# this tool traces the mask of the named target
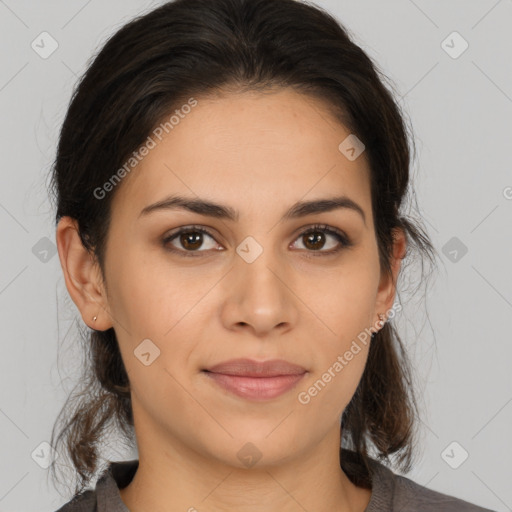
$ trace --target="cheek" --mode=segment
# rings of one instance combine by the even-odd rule
[[[378,282],[374,270],[368,266],[352,265],[326,277],[322,277],[303,283],[306,292],[302,293],[306,298],[306,302],[311,313],[315,318],[317,326],[335,344],[342,345],[351,338],[356,336],[362,331],[372,325]]]
[[[333,422],[337,420],[350,401],[355,392],[365,368],[369,347],[368,343],[363,343],[357,340],[344,339],[335,344],[324,344],[318,349],[322,351],[322,359],[316,366],[315,371],[298,391],[297,399],[299,404],[314,417]]]
[[[300,390],[304,392],[299,402],[305,406],[315,408],[318,414],[332,417],[341,414],[355,392],[365,368],[368,354],[371,334],[368,330],[372,325],[377,285],[375,272],[370,268],[361,268],[338,278],[329,280],[329,291],[325,293],[317,293],[309,296],[308,304],[316,316],[315,321],[317,333],[314,337],[316,358],[315,371]],[[336,287],[331,283],[337,283]]]
[[[120,330],[135,340],[147,338],[162,339],[193,307],[200,297],[203,287],[200,280],[194,278],[167,263],[163,257],[149,257],[141,250],[126,250],[117,257],[112,256],[108,274],[108,282],[109,294],[108,301],[113,320],[116,325],[116,332]]]
[[[163,396],[172,389],[174,393],[180,391],[171,375],[183,383],[190,355],[204,330],[205,304],[205,297],[216,281],[210,274],[206,279],[193,274],[193,270],[180,271],[161,259],[143,260],[128,254],[111,269],[109,285],[111,312],[124,363],[137,389],[146,390],[151,401],[155,399],[150,390],[163,389]]]

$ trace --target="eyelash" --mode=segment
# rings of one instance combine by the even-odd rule
[[[336,228],[323,224],[315,224],[299,234],[297,239],[311,233],[320,232],[334,236],[341,244],[338,248],[327,251],[321,251],[305,250],[309,253],[314,253],[310,256],[309,254],[307,257],[317,257],[328,256],[336,254],[342,250],[353,246],[353,242],[341,231]],[[169,251],[185,257],[200,257],[202,252],[208,251],[190,251],[177,249],[169,247],[168,244],[183,233],[203,233],[215,239],[214,235],[205,228],[193,225],[182,228],[166,237],[162,240],[164,247]]]

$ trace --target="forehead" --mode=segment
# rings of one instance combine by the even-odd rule
[[[113,213],[138,214],[143,207],[172,193],[210,199],[229,204],[243,215],[250,212],[257,213],[264,209],[283,209],[297,201],[344,194],[349,196],[364,207],[367,217],[371,218],[369,172],[365,152],[351,161],[339,147],[351,134],[331,113],[327,104],[289,89],[282,89],[268,93],[251,92],[196,99],[196,105],[175,117],[172,127],[159,131],[161,140],[152,133],[153,146],[124,179],[114,198]]]

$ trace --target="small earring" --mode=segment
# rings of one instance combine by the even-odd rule
[[[93,321],[96,321],[97,320],[97,316],[94,316],[93,319]]]
[[[379,319],[379,323],[381,328],[384,326],[385,322],[385,318],[383,314],[381,313],[378,314]]]

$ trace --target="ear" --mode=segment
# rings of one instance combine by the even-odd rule
[[[396,284],[402,260],[406,256],[407,242],[403,229],[396,227],[393,231],[393,255],[390,262],[392,271],[392,276],[382,274],[379,285],[375,309],[375,318],[380,313],[384,314],[386,322],[390,310],[392,309],[395,298],[396,290]]]
[[[61,218],[57,226],[56,239],[59,257],[67,289],[73,301],[79,309],[83,320],[92,330],[106,330],[112,326],[108,309],[108,302],[102,281],[100,268],[95,258],[83,245],[79,235],[77,221],[70,217],[66,216]],[[96,321],[93,320],[96,315]]]

